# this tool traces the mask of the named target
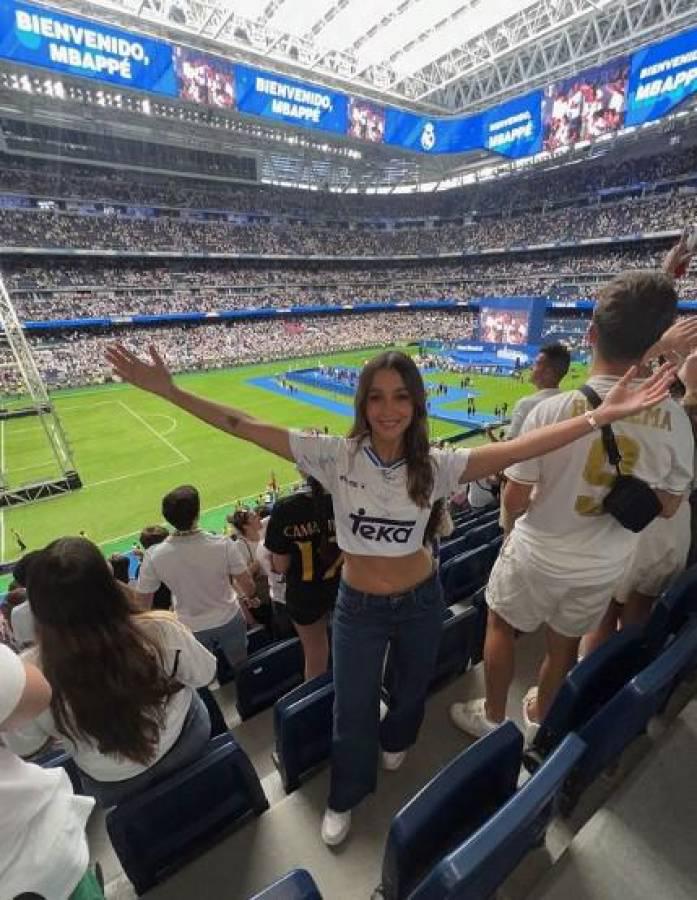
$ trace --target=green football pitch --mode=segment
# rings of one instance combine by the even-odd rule
[[[201,494],[204,528],[222,531],[225,516],[240,500],[252,500],[263,492],[273,470],[281,486],[298,480],[293,465],[209,427],[163,401],[125,385],[115,384],[56,393],[53,398],[73,452],[84,487],[70,494],[9,509],[0,514],[0,556],[4,562],[20,555],[14,530],[30,549],[40,548],[54,538],[83,531],[108,553],[129,548],[143,525],[160,522],[160,498],[175,485],[186,483],[196,484]],[[314,366],[318,359],[306,359],[178,376],[178,381],[192,391],[238,407],[257,416],[289,427],[328,428],[331,433],[344,434],[351,418],[247,383],[252,378],[280,374],[291,368]],[[58,475],[40,422],[29,417],[0,422],[0,464],[10,487]],[[507,378],[474,376],[472,388],[478,392],[477,412],[491,412],[506,400],[510,406],[534,388]],[[364,351],[321,356],[324,365],[360,365],[372,352]],[[463,430],[457,426],[431,419],[432,437],[449,437]],[[459,385],[460,376],[441,374],[437,380]],[[579,383],[581,369],[577,366],[568,385]],[[350,398],[324,394],[327,399],[350,402]]]

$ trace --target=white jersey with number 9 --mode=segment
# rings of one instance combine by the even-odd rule
[[[602,512],[602,502],[614,482],[615,471],[608,461],[599,432],[593,432],[569,445],[545,456],[512,466],[505,474],[518,483],[537,485],[527,513],[517,521],[513,534],[517,543],[521,543],[541,572],[557,575],[563,570],[579,574],[585,583],[598,583],[619,577],[638,540],[638,536],[624,528],[613,517]],[[642,479],[655,488],[674,494],[683,494],[692,481],[694,444],[689,420],[679,404],[670,399],[654,408],[612,425],[622,457],[621,471]],[[534,408],[523,424],[522,433],[581,414],[589,407],[581,392],[571,391],[547,399]],[[596,376],[587,382],[603,397],[619,379],[607,376]]]

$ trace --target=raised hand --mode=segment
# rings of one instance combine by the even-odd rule
[[[173,388],[173,382],[172,377],[164,362],[153,345],[149,346],[149,353],[152,363],[145,362],[121,344],[108,345],[105,355],[115,374],[123,380],[143,390],[165,397],[169,396]]]
[[[677,278],[682,277],[686,272],[690,264],[695,248],[692,237],[692,229],[688,226],[684,230],[678,243],[669,250],[663,262],[663,269],[667,274]]]
[[[599,407],[595,411],[594,415],[600,425],[608,424],[646,410],[665,400],[669,395],[669,389],[676,377],[676,368],[671,364],[665,364],[652,375],[635,388],[630,386],[631,381],[637,377],[638,370],[636,366],[631,367],[627,372],[610,390]]]
[[[647,353],[644,358],[646,362],[661,355],[668,356],[676,356],[680,362],[697,348],[697,317],[691,316],[679,320],[666,330],[659,340]]]

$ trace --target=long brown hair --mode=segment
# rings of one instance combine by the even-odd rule
[[[371,434],[366,412],[368,395],[375,375],[380,370],[391,369],[399,374],[411,398],[413,409],[412,420],[404,435],[404,456],[407,466],[407,491],[414,503],[423,508],[428,507],[434,482],[434,473],[430,458],[428,431],[426,390],[419,370],[412,358],[398,351],[389,351],[378,355],[369,361],[361,371],[354,403],[354,422],[347,437],[361,439]]]
[[[84,538],[70,537],[53,541],[33,560],[28,573],[27,592],[31,609],[36,620],[42,669],[53,690],[51,709],[57,729],[69,739],[92,742],[101,753],[123,756],[145,766],[155,754],[164,723],[166,702],[183,687],[164,671],[160,648],[137,627],[125,588],[116,581],[106,561],[96,546]]]

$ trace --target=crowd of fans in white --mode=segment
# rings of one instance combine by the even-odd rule
[[[308,355],[366,347],[372,347],[419,340],[426,334],[434,339],[451,340],[472,335],[475,318],[469,313],[457,311],[422,311],[417,313],[405,312],[312,316],[289,320],[253,321],[147,328],[130,327],[86,332],[71,331],[52,336],[31,336],[30,341],[39,369],[49,385],[56,387],[105,382],[109,375],[109,368],[104,361],[104,349],[116,338],[137,352],[144,352],[149,344],[155,344],[175,372],[225,367],[246,363],[288,358],[290,345],[294,356]],[[17,377],[12,370],[0,370],[0,382],[5,392],[18,389]]]
[[[294,306],[341,305],[405,301],[466,301],[480,296],[523,295],[565,296],[572,287],[576,296],[588,297],[616,271],[655,265],[659,253],[653,244],[650,250],[620,252],[604,249],[558,254],[482,259],[448,265],[434,263],[332,267],[295,265],[288,267],[227,262],[177,261],[102,263],[98,261],[67,263],[52,260],[43,264],[9,264],[3,274],[21,321],[88,318],[127,315],[153,315],[188,312],[211,312],[255,308],[286,308]],[[697,295],[697,279],[687,277],[682,286],[684,296]]]

